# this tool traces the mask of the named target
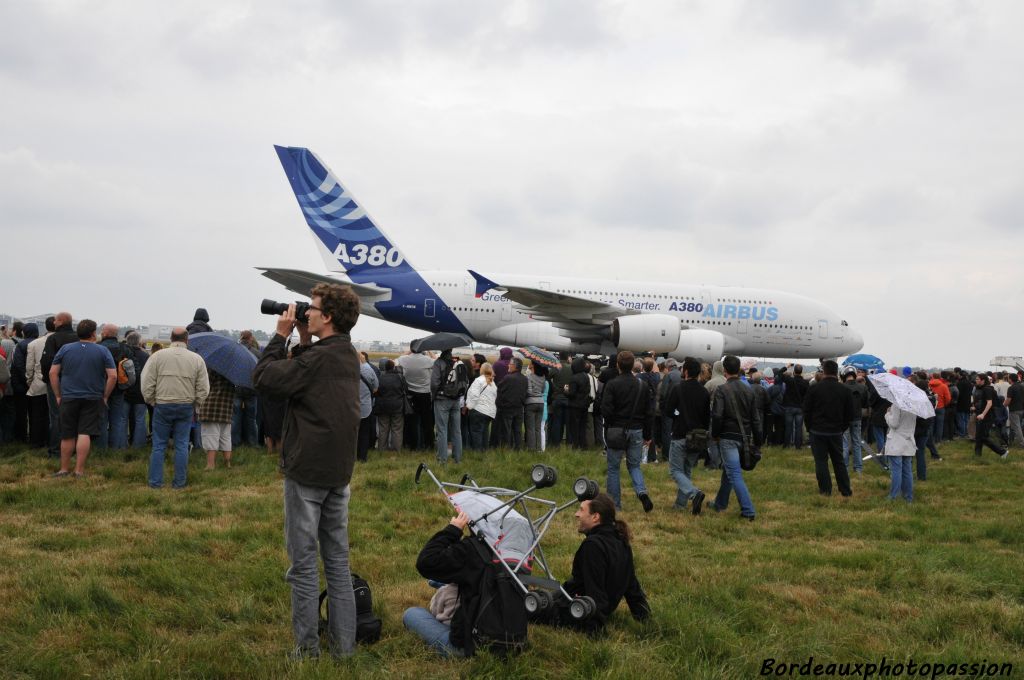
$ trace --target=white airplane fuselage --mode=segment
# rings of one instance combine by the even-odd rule
[[[861,350],[863,337],[823,303],[799,295],[767,289],[705,285],[514,275],[495,275],[503,284],[527,286],[610,304],[648,314],[675,316],[683,329],[701,329],[722,334],[725,353],[776,358],[813,358],[845,356]],[[475,279],[466,271],[419,271],[426,288],[401,291],[388,302],[364,305],[364,314],[431,332],[465,332],[480,342],[541,346],[552,351],[608,353],[616,350],[609,340],[578,342],[565,335],[552,322],[535,320],[534,315],[507,299],[500,291],[488,291],[477,297]],[[377,285],[389,285],[385,278]]]

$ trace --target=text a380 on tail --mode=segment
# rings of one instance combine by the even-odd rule
[[[484,343],[540,346],[549,350],[608,354],[621,350],[659,352],[681,359],[690,356],[712,362],[726,353],[775,358],[820,358],[846,356],[862,349],[862,336],[825,304],[800,295],[759,288],[517,275],[467,270],[418,270],[314,153],[306,148],[274,146],[329,273],[261,267],[263,275],[304,296],[318,282],[346,283],[361,297],[363,314],[429,332],[458,332]]]

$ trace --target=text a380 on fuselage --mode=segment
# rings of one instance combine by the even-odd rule
[[[800,295],[757,288],[481,273],[473,270],[425,271],[416,269],[317,156],[302,147],[275,147],[328,273],[320,274],[291,269],[261,268],[264,275],[303,295],[319,280],[349,284],[362,300],[362,313],[427,332],[461,332],[480,342],[519,346],[536,345],[549,350],[608,354],[621,350],[652,351],[679,358],[690,356],[711,361],[727,353],[761,357],[805,359],[846,356],[862,349],[862,336],[825,304]]]

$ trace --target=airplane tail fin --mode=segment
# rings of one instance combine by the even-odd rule
[[[355,282],[368,282],[383,274],[394,274],[413,271],[404,256],[338,180],[330,169],[311,150],[301,147],[274,146],[308,225],[314,236],[328,271],[345,274]]]

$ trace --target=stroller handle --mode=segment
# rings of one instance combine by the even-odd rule
[[[418,467],[415,474],[415,483],[418,485],[420,482],[421,476],[423,472],[427,467],[426,464],[421,462]]]

